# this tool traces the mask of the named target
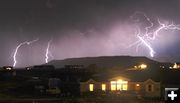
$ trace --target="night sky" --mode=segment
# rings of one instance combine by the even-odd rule
[[[135,29],[138,25],[143,32],[145,26],[149,25],[142,15],[136,15],[139,21],[135,22],[131,17],[136,12],[143,12],[151,19],[154,25],[151,29],[152,31],[158,27],[157,18],[158,18],[164,23],[168,23],[172,22],[180,27],[180,0],[0,0],[0,48],[1,52],[0,57],[0,66],[9,65],[13,65],[13,54],[16,48],[21,42],[34,40],[38,38],[39,40],[29,45],[24,45],[19,48],[17,55],[17,67],[41,64],[45,63],[45,55],[48,41],[52,39],[49,49],[52,55],[49,59],[49,61],[55,59],[62,59],[76,57],[84,57],[124,55],[137,56],[146,56],[150,58],[148,48],[143,45],[140,45],[136,53],[136,46],[127,47],[138,40],[135,34]],[[155,52],[156,52],[154,58],[158,58],[165,57],[170,59],[168,60],[178,60],[180,57],[180,30],[162,30],[159,34],[156,39],[150,42]]]

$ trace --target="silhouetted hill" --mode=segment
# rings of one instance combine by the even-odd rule
[[[57,68],[65,67],[63,66],[66,65],[83,65],[86,67],[90,65],[91,64],[95,64],[99,67],[103,67],[102,68],[98,74],[95,74],[95,78],[96,77],[100,76],[101,78],[110,77],[121,75],[126,75],[127,77],[132,79],[133,77],[133,80],[141,80],[145,79],[150,78],[156,81],[160,81],[164,84],[168,85],[169,84],[180,84],[180,82],[173,78],[179,78],[180,76],[180,70],[169,70],[168,67],[173,65],[170,63],[161,63],[150,59],[146,57],[141,57],[123,56],[103,56],[101,57],[89,57],[77,58],[73,58],[61,60],[55,60],[51,61],[45,65],[53,65]],[[135,66],[140,64],[143,63],[144,63],[148,65],[148,69],[140,71],[125,71],[129,68],[131,68]],[[160,68],[160,65],[164,65],[166,68],[164,69]],[[89,68],[92,69],[94,68]],[[104,69],[105,68],[107,69]]]
[[[99,67],[108,68],[114,67],[125,68],[131,67],[135,65],[143,63],[150,64],[155,64],[159,63],[159,62],[152,60],[146,57],[140,57],[124,56],[103,56],[99,57],[89,57],[77,58],[73,58],[61,60],[55,60],[48,62],[50,63],[44,64],[47,65],[53,65],[57,68],[65,67],[63,66],[66,65],[84,65],[86,67],[91,64],[95,64]]]
[[[177,57],[171,56],[163,56],[159,57],[157,56],[151,59],[156,60],[160,62],[168,62],[172,63],[176,62],[180,62],[180,56],[175,56]]]

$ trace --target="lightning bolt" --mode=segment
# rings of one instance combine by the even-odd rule
[[[157,36],[161,33],[158,33],[163,30],[180,30],[180,27],[176,26],[173,22],[169,24],[169,23],[166,24],[161,22],[158,17],[157,21],[159,25],[159,27],[158,27],[152,31],[148,30],[151,29],[153,29],[154,25],[154,24],[151,20],[145,13],[141,12],[135,12],[133,16],[131,16],[131,19],[135,18],[133,17],[138,14],[143,15],[143,16],[145,19],[150,25],[144,28],[145,29],[145,33],[142,33],[139,28],[139,26],[137,30],[139,32],[135,33],[135,34],[138,39],[139,40],[129,46],[130,47],[136,45],[136,51],[138,51],[139,46],[142,45],[146,46],[149,50],[149,55],[152,57],[154,57],[155,53],[156,53],[153,48],[151,44],[156,38],[157,40]],[[137,18],[133,21],[139,22],[139,19]]]
[[[49,49],[52,41],[52,39],[48,41],[48,44],[46,49],[45,58],[46,56],[45,61],[45,63],[48,63],[49,55],[53,58],[52,54]]]
[[[39,40],[40,39],[36,39],[31,41],[26,41],[21,43],[17,46],[13,55],[13,61],[14,59],[13,67],[15,67],[17,63],[17,59],[16,59],[18,51],[19,50],[21,46],[25,45],[29,45]]]
[[[154,57],[155,52],[151,46],[151,45],[146,42],[143,38],[143,37],[138,36],[138,37],[145,46],[148,47],[149,51],[150,49],[150,56],[153,57]]]

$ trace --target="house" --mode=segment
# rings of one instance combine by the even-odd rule
[[[121,76],[117,76],[106,80],[98,80],[90,79],[86,81],[81,81],[80,84],[80,90],[81,94],[85,93],[86,92],[94,92],[99,91],[115,93],[128,92],[133,92],[139,95],[146,97],[160,97],[161,93],[160,84],[160,82],[157,82],[149,78],[149,79],[142,81],[135,81],[128,78],[126,78]]]
[[[61,79],[55,78],[49,78],[49,80],[48,84],[49,88],[47,90],[48,93],[51,94],[60,94],[59,84],[60,80]]]
[[[7,80],[16,76],[16,70],[11,66],[5,66],[1,68],[0,69],[0,77],[1,79],[0,80]]]

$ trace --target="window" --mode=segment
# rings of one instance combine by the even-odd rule
[[[127,82],[128,83],[127,81],[119,80],[117,82],[117,90],[127,90],[128,88]]]
[[[148,91],[151,92],[152,90],[152,85],[148,85]]]
[[[118,80],[116,81],[111,81],[111,91],[120,90],[128,90],[128,81]]]
[[[116,81],[111,81],[111,91],[115,91],[116,89]]]
[[[123,86],[122,90],[128,90],[128,85],[127,84],[123,84]]]
[[[149,92],[153,92],[153,85],[147,85],[147,91]]]
[[[94,91],[94,84],[89,84],[89,91]]]
[[[117,90],[122,90],[122,80],[118,80],[117,83]]]
[[[102,91],[106,91],[106,84],[102,84]]]

